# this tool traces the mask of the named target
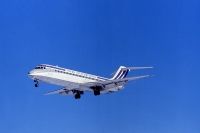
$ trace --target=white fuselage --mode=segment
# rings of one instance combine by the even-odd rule
[[[48,83],[60,86],[71,88],[78,88],[82,90],[91,90],[84,84],[89,84],[95,82],[99,82],[109,80],[108,78],[101,77],[89,74],[76,71],[68,69],[61,68],[56,66],[46,65],[42,66],[37,67],[31,71],[29,72],[29,76],[34,80],[42,81]],[[106,87],[109,87],[110,89],[115,88],[121,88],[121,86],[117,85],[110,85]]]

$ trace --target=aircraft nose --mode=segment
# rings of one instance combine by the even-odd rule
[[[31,72],[28,72],[28,76],[30,77],[31,76]]]
[[[31,70],[29,73],[28,71],[28,76],[29,78],[33,78],[34,76],[34,74]]]
[[[28,74],[28,76],[33,76],[33,72],[31,71],[29,71]]]
[[[38,75],[38,73],[34,70],[32,70],[28,72],[28,76],[33,77]]]

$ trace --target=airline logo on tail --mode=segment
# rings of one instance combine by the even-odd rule
[[[114,80],[117,79],[121,79],[125,78],[130,70],[123,66],[120,66],[116,73],[115,74],[112,79]]]

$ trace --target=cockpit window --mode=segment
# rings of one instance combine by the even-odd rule
[[[46,69],[46,67],[38,66],[36,67],[34,68],[36,69]]]

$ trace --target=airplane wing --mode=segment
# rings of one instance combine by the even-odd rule
[[[73,94],[72,90],[70,90],[65,87],[60,89],[52,91],[51,91],[45,94],[46,95],[60,94],[63,95],[73,95]]]
[[[83,86],[86,86],[90,88],[95,86],[99,86],[106,87],[104,86],[112,84],[119,85],[121,84],[122,85],[127,82],[132,80],[136,80],[144,78],[150,77],[150,75],[145,75],[141,76],[138,76],[125,78],[121,79],[107,80],[99,82],[92,82],[84,84]]]
[[[146,78],[151,76],[149,75],[145,75],[141,76],[138,76],[125,78],[121,79],[107,80],[99,82],[95,82],[89,83],[84,84],[84,86],[86,86],[91,89],[100,89],[100,92],[103,93],[109,93],[119,91],[122,87],[123,89],[124,84],[129,81],[134,80],[136,80]]]
[[[120,79],[112,80],[108,80],[101,83],[103,85],[115,84],[123,82],[127,82],[132,80],[136,80],[144,78],[150,77],[150,75],[142,75],[144,76],[139,76],[131,77]]]
[[[86,86],[90,88],[90,87],[95,86],[104,86],[112,84],[123,84],[127,82],[132,80],[136,80],[149,77],[151,75],[142,75],[144,76],[139,76],[124,78],[122,79],[108,80],[101,82],[95,82],[84,84],[84,86]],[[51,91],[45,94],[46,95],[60,94],[61,95],[74,95],[73,91],[76,91],[76,89],[63,87],[63,88],[57,90]],[[111,91],[115,91],[117,90],[113,90]],[[103,90],[105,91],[107,90]],[[106,93],[108,92],[104,92]]]

